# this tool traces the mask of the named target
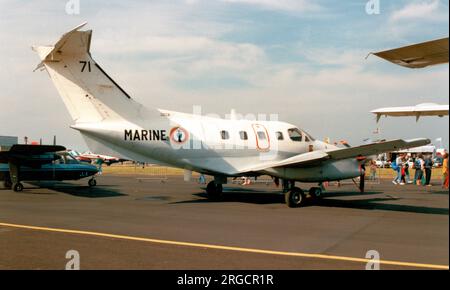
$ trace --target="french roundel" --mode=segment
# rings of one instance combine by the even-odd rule
[[[184,128],[180,127],[175,127],[171,129],[170,134],[170,138],[171,142],[178,144],[182,144],[186,142],[189,138],[189,134],[188,133]]]

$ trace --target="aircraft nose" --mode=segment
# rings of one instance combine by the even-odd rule
[[[97,174],[99,171],[97,167],[92,165],[90,165],[88,170],[89,174],[89,176],[91,176]]]

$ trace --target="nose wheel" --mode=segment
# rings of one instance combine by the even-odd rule
[[[92,178],[88,181],[89,188],[90,187],[95,187],[97,184],[96,179]]]

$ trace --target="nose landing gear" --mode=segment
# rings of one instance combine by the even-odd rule
[[[95,178],[90,178],[92,179],[89,179],[88,183],[89,187],[94,187],[98,184],[97,183]]]

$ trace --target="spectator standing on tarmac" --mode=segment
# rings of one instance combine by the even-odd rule
[[[98,170],[98,175],[102,175],[102,165],[104,162],[105,161],[101,158],[97,158],[96,163]]]
[[[446,151],[443,156],[443,163],[442,167],[443,177],[443,183],[442,188],[447,189],[449,189],[449,155]]]
[[[430,155],[427,155],[424,161],[425,179],[425,186],[431,186],[430,181],[431,181],[432,169],[433,163],[432,159]]]
[[[392,165],[392,169],[396,171],[396,176],[392,182],[397,185],[398,183],[399,185],[402,181],[402,155],[399,154]]]
[[[422,155],[418,155],[415,160],[414,164],[415,172],[414,183],[418,185],[421,185],[421,182],[423,174],[424,161],[422,157]]]
[[[375,160],[371,160],[370,165],[370,179],[371,181],[375,181],[376,180],[377,166]]]

